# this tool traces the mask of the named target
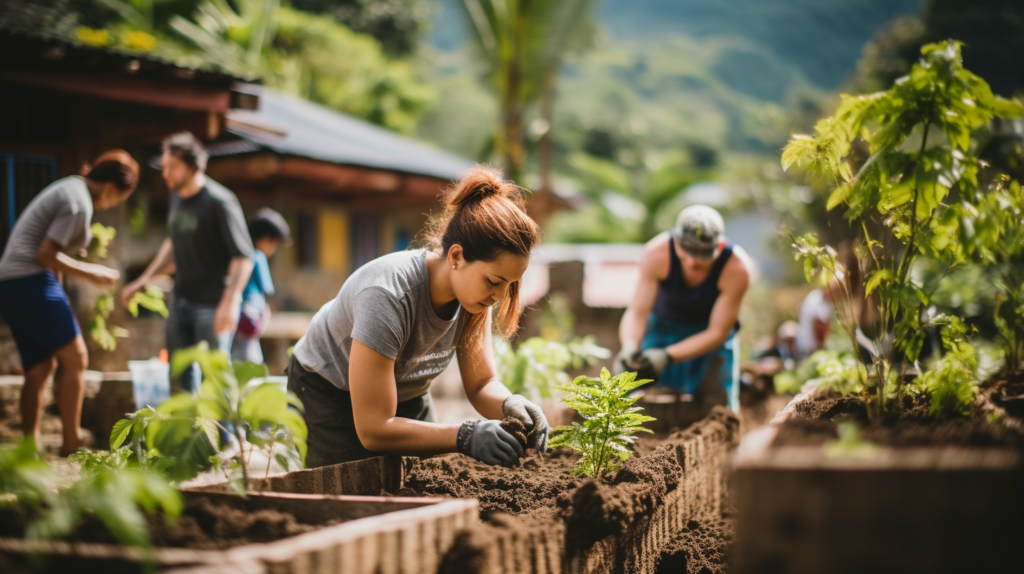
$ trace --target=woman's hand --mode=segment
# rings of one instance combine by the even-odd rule
[[[496,420],[483,420],[481,421],[468,421],[461,426],[459,431],[458,444],[459,451],[479,461],[492,465],[510,466],[515,465],[523,454],[523,450],[517,439],[502,429]]]
[[[551,429],[541,408],[521,395],[511,395],[502,404],[502,411],[504,416],[518,419],[527,427],[527,435],[537,433],[537,447],[540,452],[546,452],[549,434]]]

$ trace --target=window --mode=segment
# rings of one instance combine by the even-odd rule
[[[57,178],[55,159],[51,157],[7,154],[0,154],[0,253],[2,251],[18,217],[36,195]]]

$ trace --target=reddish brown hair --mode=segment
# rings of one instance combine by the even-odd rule
[[[523,190],[512,182],[503,180],[500,170],[478,165],[463,173],[456,184],[448,189],[442,196],[443,214],[429,226],[425,240],[427,248],[446,256],[453,245],[460,245],[463,250],[463,257],[467,262],[496,260],[503,252],[528,257],[539,240],[539,227],[526,213],[526,196]],[[504,338],[510,338],[517,331],[522,310],[519,297],[520,286],[518,281],[510,284],[506,295],[495,314],[495,331]],[[460,338],[460,344],[467,347],[474,346],[484,334],[486,313],[470,316]]]

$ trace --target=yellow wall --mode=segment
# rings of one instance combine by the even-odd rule
[[[321,270],[347,272],[350,264],[350,229],[349,214],[341,212],[328,212],[320,214],[319,225],[319,261]]]
[[[389,216],[381,216],[380,222],[379,251],[378,255],[388,254],[395,250],[396,236],[396,231],[393,219]]]

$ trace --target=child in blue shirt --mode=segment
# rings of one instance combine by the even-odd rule
[[[231,358],[235,361],[262,363],[264,359],[259,340],[265,329],[270,317],[266,296],[274,296],[274,287],[268,261],[281,245],[289,243],[291,239],[289,226],[280,213],[268,208],[263,208],[257,212],[249,227],[249,231],[254,247],[254,267],[248,283],[242,294],[242,309],[237,330],[232,346]]]

